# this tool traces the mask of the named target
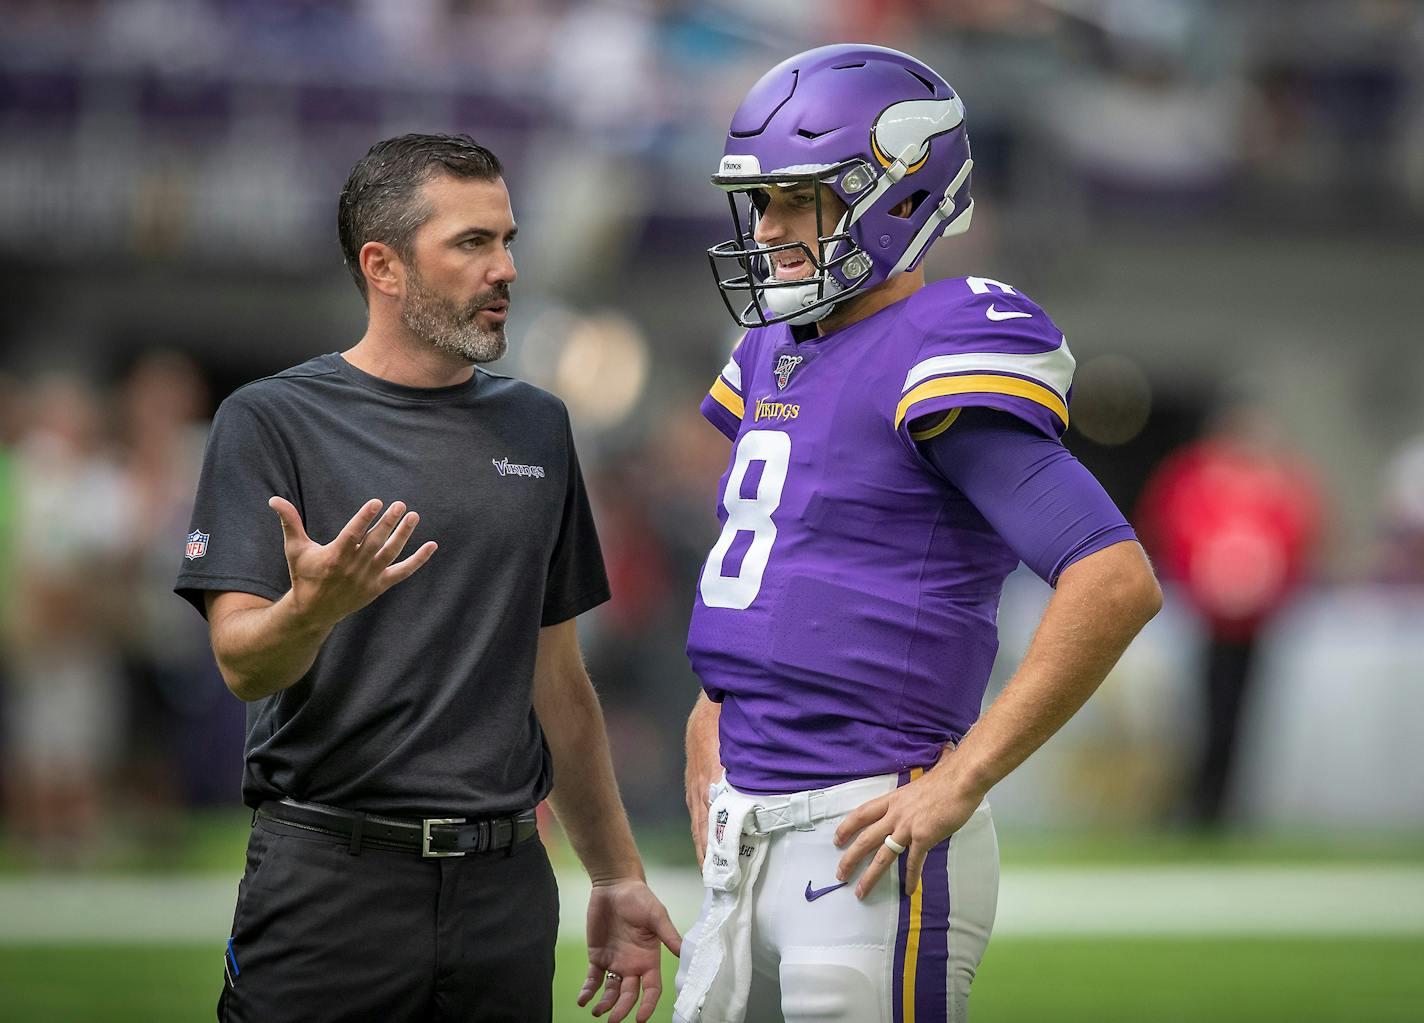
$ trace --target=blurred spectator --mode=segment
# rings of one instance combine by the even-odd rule
[[[1378,576],[1385,582],[1424,584],[1424,436],[1417,436],[1402,445],[1389,460],[1385,470],[1385,489],[1382,503],[1384,552]]]
[[[23,393],[20,381],[0,371],[0,775],[4,772],[7,702],[5,697],[9,667],[8,630],[5,626],[11,615],[10,607],[14,599],[15,512],[18,499],[15,478],[15,448],[24,419]],[[5,804],[5,792],[0,789],[0,809]]]
[[[98,397],[77,378],[55,376],[42,380],[32,389],[29,424],[19,443],[13,473],[16,536],[15,597],[5,621],[10,663],[5,692],[6,809],[11,837],[48,861],[70,862],[92,852],[100,826],[102,783],[120,743],[122,693],[113,631],[118,560],[133,524],[131,496],[120,472],[103,447],[103,413]]]
[[[1227,44],[1199,9],[1179,0],[1115,0],[1104,5],[1087,49],[1096,59],[1078,66],[1060,88],[1047,93],[1041,130],[1056,141],[1066,160],[1092,189],[1110,201],[1193,208],[1213,202],[1227,190],[1239,163],[1249,94],[1216,52]]]
[[[1313,470],[1287,448],[1280,429],[1262,404],[1236,397],[1218,411],[1205,437],[1183,448],[1163,462],[1148,481],[1137,514],[1137,529],[1163,578],[1178,583],[1207,625],[1206,688],[1206,734],[1190,810],[1195,821],[1211,826],[1221,821],[1236,751],[1236,738],[1260,635],[1305,578],[1321,524],[1322,498]]]
[[[124,380],[119,394],[123,469],[136,510],[124,553],[126,669],[128,683],[126,783],[147,819],[144,833],[160,839],[173,824],[172,813],[182,803],[211,801],[219,791],[235,798],[235,778],[214,777],[212,750],[220,743],[223,718],[241,717],[240,709],[222,698],[226,691],[213,663],[205,626],[168,593],[168,583],[181,556],[211,409],[205,380],[189,358],[172,352],[145,353]],[[230,744],[235,751],[241,742],[235,734]]]
[[[11,583],[14,551],[14,521],[17,498],[14,477],[15,448],[24,420],[23,392],[20,381],[0,372],[0,624],[7,620],[7,607],[12,597],[13,587]],[[5,639],[4,630],[0,628],[0,689],[3,689]]]

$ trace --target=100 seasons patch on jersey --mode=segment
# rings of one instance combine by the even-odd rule
[[[779,390],[788,386],[790,377],[793,371],[804,361],[804,357],[800,355],[782,354],[779,358],[774,372]]]

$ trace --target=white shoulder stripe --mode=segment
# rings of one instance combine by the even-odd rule
[[[903,386],[903,392],[907,392],[925,379],[944,374],[970,372],[1006,372],[1029,378],[1044,385],[1066,400],[1076,363],[1064,338],[1057,349],[1047,352],[1034,354],[984,353],[962,353],[933,357],[917,364],[910,370]]]
[[[742,390],[742,383],[740,369],[734,359],[729,359],[726,365],[721,372],[721,376],[733,387],[740,393]]]

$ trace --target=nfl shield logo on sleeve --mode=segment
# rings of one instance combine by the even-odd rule
[[[190,561],[204,556],[207,550],[210,534],[203,533],[199,530],[195,530],[186,537],[185,557]]]

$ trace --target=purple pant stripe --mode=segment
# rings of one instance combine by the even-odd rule
[[[947,862],[950,839],[933,848],[927,856],[921,880],[923,888],[918,962],[915,981],[916,1023],[945,1020],[948,1012],[947,999],[948,929],[950,896],[948,888]]]

